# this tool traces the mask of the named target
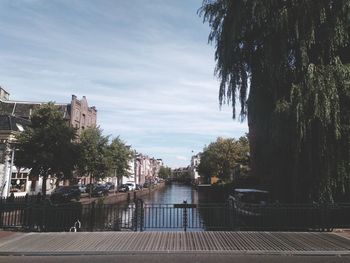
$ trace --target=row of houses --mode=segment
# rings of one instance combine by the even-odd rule
[[[135,153],[132,158],[129,162],[129,177],[124,176],[120,179],[116,174],[110,177],[104,178],[102,182],[112,182],[117,186],[122,184],[131,183],[142,185],[146,183],[153,183],[158,180],[159,171],[161,166],[163,166],[163,162],[162,159],[157,159],[153,157],[150,157],[141,153]],[[87,183],[87,179],[86,181],[81,181],[81,183]]]
[[[17,196],[28,194],[37,194],[42,188],[42,178],[31,176],[29,169],[21,169],[19,172],[14,165],[15,151],[15,135],[20,132],[24,131],[25,127],[30,124],[30,117],[33,111],[47,102],[38,102],[10,100],[10,94],[0,86],[0,196],[5,197],[13,193]],[[54,103],[59,107],[68,126],[74,127],[77,131],[78,138],[83,130],[87,128],[96,127],[97,111],[94,106],[90,107],[84,95],[80,100],[73,94],[69,103]],[[164,164],[161,159],[150,158],[145,155],[135,153],[129,164],[129,172],[130,176],[117,179],[117,175],[105,179],[105,181],[112,181],[116,184],[131,182],[138,184],[143,184],[147,181],[151,181],[158,177],[160,166]],[[49,193],[55,188],[56,184],[55,178],[49,178],[47,181],[47,192]],[[77,178],[80,183],[89,183],[88,178]]]

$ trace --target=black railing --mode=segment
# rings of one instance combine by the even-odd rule
[[[27,194],[23,196],[17,196],[11,195],[8,197],[0,197],[0,205],[5,204],[22,204],[29,203],[40,202],[43,200],[42,195],[29,195]]]
[[[228,208],[226,204],[191,204],[183,203],[181,204],[144,204],[144,211],[143,218],[144,216],[143,229],[146,230],[185,230],[183,231],[192,230],[224,230],[228,229]]]
[[[125,205],[117,205],[113,204],[109,205],[99,205],[95,203],[91,203],[90,205],[85,205],[82,209],[82,216],[81,220],[82,225],[81,227],[81,231],[112,231],[131,230],[135,230],[136,228],[134,217],[135,217],[136,205],[132,203]]]
[[[350,226],[350,204],[343,203],[331,204],[285,204],[263,205],[254,205],[240,202],[229,203],[230,219],[230,224],[234,230],[277,230],[281,231],[302,230],[322,230],[320,231],[330,230],[334,228],[345,228]]]
[[[35,201],[29,202],[27,198],[27,202],[0,202],[0,228],[7,229],[15,229],[27,231],[69,231],[73,229],[80,231],[119,231],[123,230],[136,231],[169,230],[194,231],[203,230],[261,230],[272,231],[315,230],[319,231],[330,230],[334,228],[345,228],[350,227],[350,204],[344,203],[317,205],[313,204],[285,205],[280,204],[274,205],[255,205],[239,202],[232,202],[212,204],[189,204],[185,202],[180,204],[146,204],[141,199],[133,203],[122,205],[115,204],[107,205],[96,202],[86,205],[76,202],[54,205],[47,201]]]

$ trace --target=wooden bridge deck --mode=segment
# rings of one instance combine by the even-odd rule
[[[316,255],[350,255],[350,239],[332,233],[266,232],[91,232],[87,232],[71,233],[64,232],[60,233],[32,233],[18,234],[13,238],[5,240],[0,240],[0,255],[82,255],[91,254],[98,255],[103,254],[148,253],[174,253],[178,252],[213,253],[276,254],[305,255],[305,254]]]

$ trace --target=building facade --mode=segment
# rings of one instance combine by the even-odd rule
[[[147,182],[155,182],[158,180],[158,176],[160,168],[163,164],[163,163],[162,159],[159,159],[151,158],[146,155],[140,153],[135,156],[134,169],[135,167],[135,183],[141,185],[142,185]]]
[[[42,178],[30,177],[30,169],[21,169],[21,171],[17,171],[17,168],[12,164],[15,157],[15,135],[23,131],[30,123],[30,118],[34,110],[38,109],[42,105],[47,103],[42,102],[20,101],[10,100],[10,95],[7,91],[0,87],[0,175],[0,192],[1,196],[7,196],[12,192],[17,196],[28,194],[34,194],[39,192],[41,188],[42,182]],[[77,129],[78,139],[83,129],[90,127],[96,127],[97,111],[95,107],[89,107],[84,95],[80,101],[73,94],[70,103],[55,103],[61,112],[68,125]],[[50,178],[47,181],[47,189],[48,193],[55,188],[55,180]]]
[[[29,169],[22,169],[18,172],[14,164],[15,151],[16,135],[26,129],[30,122],[28,120],[9,115],[0,115],[0,195],[3,197],[9,196],[11,192],[17,193],[17,195],[24,195],[29,192],[34,188],[34,192],[36,189],[35,183],[32,185],[29,179]]]
[[[89,107],[87,100],[84,95],[81,100],[78,100],[76,95],[72,95],[70,103],[55,103],[55,104],[63,114],[63,118],[66,120],[68,125],[77,129],[77,135],[79,136],[84,129],[91,127],[96,127],[97,115],[97,109],[93,106]],[[14,100],[10,100],[10,94],[0,86],[0,114],[6,114],[29,120],[34,110],[38,108],[42,105],[48,103],[46,102],[18,101]]]

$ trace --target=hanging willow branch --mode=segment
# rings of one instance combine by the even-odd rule
[[[210,26],[209,42],[215,43],[216,49],[215,55],[216,63],[215,74],[220,80],[219,103],[232,103],[234,119],[236,117],[235,108],[236,98],[240,101],[241,106],[240,117],[249,119],[253,171],[262,178],[262,182],[272,191],[277,198],[292,201],[318,200],[327,201],[341,198],[349,189],[350,161],[349,157],[350,139],[349,123],[350,91],[350,44],[349,40],[350,30],[350,1],[342,0],[267,1],[253,0],[205,0],[198,12]]]

